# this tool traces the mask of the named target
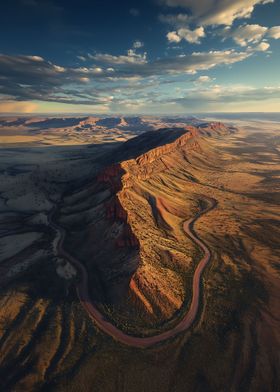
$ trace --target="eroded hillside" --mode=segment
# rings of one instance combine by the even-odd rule
[[[199,312],[192,327],[175,337],[148,349],[140,350],[122,344],[102,331],[81,305],[75,291],[75,285],[81,284],[78,269],[76,277],[67,281],[57,277],[51,262],[38,264],[19,277],[2,298],[1,379],[6,390],[47,390],[144,391],[184,391],[187,384],[192,391],[223,391],[226,384],[233,391],[277,390],[279,383],[277,368],[279,361],[279,252],[277,248],[279,208],[279,190],[276,185],[279,177],[279,139],[271,129],[265,134],[256,129],[246,129],[235,132],[219,123],[184,125],[180,123],[176,129],[167,128],[140,136],[106,151],[98,159],[100,168],[78,186],[74,192],[66,188],[56,208],[54,219],[66,232],[63,246],[71,256],[79,260],[88,272],[89,291],[91,300],[107,321],[126,333],[141,337],[155,335],[174,328],[188,310],[192,293],[192,283],[194,272],[202,255],[201,249],[185,233],[183,223],[205,208],[208,198],[218,201],[216,207],[199,218],[193,228],[211,250],[211,262],[204,271]],[[55,234],[49,227],[48,234],[55,240]]]
[[[89,219],[88,225],[77,233],[72,231],[69,241],[69,251],[75,253],[75,249],[84,249],[76,256],[83,259],[91,274],[92,298],[98,298],[102,309],[119,326],[126,325],[127,330],[135,333],[150,334],[164,323],[164,328],[170,328],[169,322],[176,322],[179,315],[188,304],[191,297],[191,276],[200,255],[192,241],[187,239],[182,227],[183,218],[195,213],[204,199],[198,196],[189,202],[185,191],[189,156],[201,150],[199,140],[205,135],[216,137],[220,134],[229,134],[230,130],[221,124],[215,123],[197,128],[192,126],[176,129],[164,129],[143,135],[126,143],[111,154],[116,162],[109,165],[98,174],[89,194],[83,190],[81,199],[77,204],[77,193],[73,204],[69,195],[66,199],[67,209],[62,211],[61,223],[79,224],[80,220],[76,213],[71,217],[69,209],[79,210],[81,204],[98,210],[98,214]],[[94,282],[98,280],[96,289]]]

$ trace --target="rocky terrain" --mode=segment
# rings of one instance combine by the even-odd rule
[[[190,391],[276,391],[280,382],[277,367],[280,359],[279,290],[280,285],[278,240],[279,236],[279,124],[269,123],[262,129],[247,123],[238,129],[218,122],[186,118],[84,118],[25,119],[2,119],[0,134],[11,132],[1,153],[1,312],[1,365],[0,378],[5,391],[164,391],[184,391],[187,384]],[[158,335],[175,327],[188,311],[191,302],[193,277],[203,251],[185,232],[184,223],[205,209],[209,199],[215,200],[215,208],[199,218],[194,226],[195,231],[211,251],[211,260],[203,273],[199,311],[191,327],[172,338],[145,349],[125,345],[103,331],[82,304],[79,288],[82,284],[81,271],[66,254],[79,261],[87,271],[89,299],[107,322],[126,334],[143,338]],[[46,146],[53,143],[54,129],[58,129],[59,146]],[[25,134],[24,141],[12,140],[12,132]],[[62,244],[59,226],[66,232]],[[28,152],[27,141],[28,137],[33,149]],[[74,140],[78,145],[66,146]]]
[[[182,118],[177,120],[173,118],[149,117],[95,117],[91,116],[85,117],[59,117],[55,118],[51,117],[6,117],[2,116],[0,119],[0,144],[11,145],[17,144],[22,146],[31,144],[35,146],[56,145],[74,145],[119,142],[125,141],[141,133],[175,125],[177,127],[187,123],[200,122],[195,118]]]

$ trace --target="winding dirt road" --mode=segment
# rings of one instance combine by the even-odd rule
[[[201,276],[203,271],[211,258],[211,254],[209,249],[202,240],[198,238],[193,228],[195,222],[202,216],[214,208],[217,204],[216,200],[209,198],[205,198],[209,202],[208,207],[200,212],[194,217],[184,222],[183,227],[185,232],[202,250],[204,254],[198,264],[194,274],[193,280],[192,301],[189,309],[180,322],[173,328],[167,331],[154,336],[146,337],[136,337],[125,333],[109,322],[97,308],[90,298],[88,284],[88,274],[85,266],[63,249],[63,244],[66,234],[65,229],[59,226],[52,220],[54,212],[50,215],[50,226],[58,233],[57,248],[57,255],[68,260],[80,273],[80,280],[76,287],[78,296],[81,303],[90,316],[102,331],[108,334],[118,341],[124,344],[140,348],[145,348],[151,346],[175,336],[179,333],[187,330],[193,323],[197,315],[199,307],[200,290]]]

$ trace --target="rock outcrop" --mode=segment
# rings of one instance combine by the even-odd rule
[[[121,232],[115,243],[116,247],[140,248],[140,244],[131,227],[129,214],[122,202],[125,198],[125,190],[138,180],[147,180],[151,174],[167,169],[163,163],[162,159],[169,154],[177,150],[183,149],[185,151],[195,150],[199,149],[199,144],[197,139],[206,132],[210,132],[217,134],[225,131],[226,127],[220,123],[212,123],[206,128],[199,128],[192,126],[187,126],[182,129],[165,129],[149,133],[158,137],[158,143],[159,145],[133,158],[124,161],[120,163],[114,163],[108,166],[101,172],[97,175],[97,182],[107,184],[113,197],[105,205],[107,219],[109,219],[113,222],[119,222],[123,223]],[[141,136],[124,144],[125,145],[131,146],[134,141],[133,148],[135,149],[135,143],[139,142],[139,149],[143,148]],[[170,142],[172,138],[172,132],[179,133],[178,137],[174,140]],[[152,144],[156,144],[155,139]],[[147,150],[148,145],[144,147]],[[166,138],[167,143],[164,142]]]

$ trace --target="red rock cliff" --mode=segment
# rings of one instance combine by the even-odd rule
[[[121,202],[122,194],[125,188],[129,188],[134,180],[147,179],[154,171],[152,165],[154,163],[177,149],[192,150],[200,147],[197,140],[200,134],[204,134],[204,129],[201,130],[193,126],[188,126],[185,128],[186,132],[174,141],[154,148],[136,158],[109,166],[102,171],[97,177],[97,182],[107,184],[110,188],[113,196],[109,202],[105,204],[107,218],[115,222],[119,221],[123,223],[123,229],[116,241],[116,247],[139,247],[139,242],[132,230],[129,218],[129,214],[125,209]],[[220,130],[224,130],[223,124],[217,123],[212,123],[206,128],[208,132],[219,133]],[[165,168],[162,164],[157,170],[162,170]]]

